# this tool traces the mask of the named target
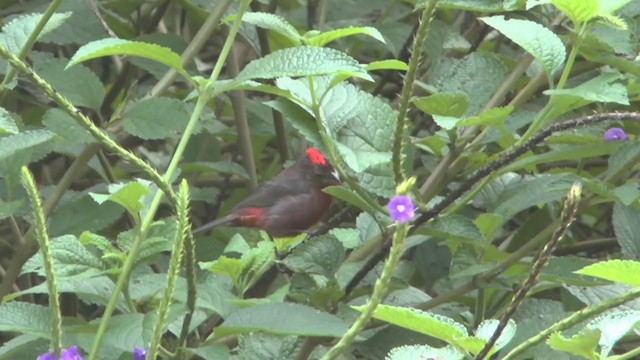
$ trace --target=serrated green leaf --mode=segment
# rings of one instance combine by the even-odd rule
[[[592,360],[594,360],[598,358],[595,350],[598,344],[598,340],[600,339],[600,331],[595,329],[583,329],[581,332],[569,338],[563,336],[558,332],[552,333],[546,343],[553,349]]]
[[[51,239],[51,253],[53,260],[53,265],[56,270],[56,276],[60,278],[76,276],[89,277],[101,275],[104,271],[103,265],[98,258],[97,258],[80,243],[76,236],[70,235],[65,235]],[[43,259],[41,253],[36,253],[22,267],[22,274],[34,272],[44,277]]]
[[[331,42],[341,38],[358,34],[362,34],[367,35],[383,43],[386,43],[381,33],[376,29],[372,27],[354,27],[350,27],[332,30],[319,33],[308,33],[303,36],[301,40],[308,45],[321,47]]]
[[[105,89],[96,74],[84,66],[80,65],[69,69],[65,69],[67,62],[65,59],[55,58],[50,55],[33,56],[34,60],[33,68],[41,77],[52,85],[54,89],[69,99],[73,105],[99,111],[105,95]]]
[[[301,45],[301,37],[297,30],[290,23],[280,16],[274,14],[261,12],[247,12],[242,15],[242,21],[262,28],[274,31],[282,35],[297,45]],[[231,23],[237,16],[233,15],[224,20]]]
[[[120,55],[137,56],[153,60],[166,65],[175,70],[186,79],[190,79],[190,77],[183,67],[181,61],[180,56],[167,48],[148,43],[113,38],[109,38],[91,42],[79,48],[70,60],[66,68],[68,68],[74,65],[88,60],[106,56]]]
[[[399,60],[393,59],[386,59],[388,60],[375,61],[368,64],[364,67],[368,71],[383,70],[393,70],[408,71],[408,65],[404,62]]]
[[[435,63],[431,71],[431,76],[429,80],[429,84],[434,86],[437,92],[446,92],[455,93],[462,92],[466,94],[469,102],[469,106],[465,114],[467,116],[476,114],[482,110],[490,98],[501,85],[508,75],[508,69],[502,61],[496,58],[476,52],[474,52],[461,59],[457,59],[447,58]]]
[[[437,8],[448,9],[455,9],[472,11],[479,12],[499,12],[504,11],[504,0],[439,0],[437,4]],[[420,0],[416,6],[425,6],[428,0]]]
[[[13,157],[29,151],[40,145],[42,145],[54,139],[55,134],[46,130],[33,130],[15,134],[14,134],[0,138],[0,161],[11,161]]]
[[[528,156],[515,161],[511,164],[505,167],[503,171],[514,171],[536,165],[568,160],[582,160],[605,155],[609,155],[615,152],[622,144],[614,142],[607,143],[603,143],[584,145],[570,145],[565,147],[554,149],[545,153]]]
[[[586,267],[575,272],[578,274],[587,275],[619,283],[635,286],[640,286],[640,280],[637,275],[640,271],[640,262],[628,260],[614,260],[602,261]]]
[[[19,130],[15,121],[12,116],[12,114],[5,109],[0,106],[0,135],[17,134]]]
[[[432,115],[437,115],[457,118],[463,115],[466,111],[469,105],[467,95],[461,92],[441,92],[432,95],[413,99],[413,102],[417,108],[426,113]]]
[[[353,249],[357,247],[361,243],[359,239],[359,233],[357,229],[349,228],[334,228],[329,231],[329,235],[332,235],[340,241],[345,249]]]
[[[488,342],[499,325],[500,321],[495,319],[487,319],[480,324],[476,330],[475,335],[486,342]],[[516,323],[510,318],[507,325],[503,330],[500,336],[496,341],[492,353],[501,349],[508,343],[509,343],[514,336],[516,332],[517,328]]]
[[[386,357],[385,360],[404,360],[427,359],[436,359],[459,360],[465,359],[463,354],[452,346],[448,346],[443,348],[434,348],[427,345],[405,345],[399,347],[393,348]]]
[[[622,185],[617,187],[613,191],[613,193],[622,204],[626,206],[629,206],[636,202],[640,197],[640,190],[637,183],[632,181],[629,181]]]
[[[89,132],[79,125],[75,119],[71,117],[68,113],[58,108],[51,108],[45,112],[42,122],[47,129],[60,136],[66,140],[75,143],[89,144],[95,141],[93,137]]]
[[[578,25],[591,19],[598,15],[599,5],[599,0],[552,0],[551,3],[555,6],[570,19],[574,24]]]
[[[30,303],[15,301],[0,304],[0,312],[3,316],[0,316],[0,331],[5,332],[13,332],[34,335],[48,339],[51,337],[51,317],[49,309],[46,307]]]
[[[320,105],[323,123],[330,137],[335,139],[338,151],[350,168],[354,170],[361,184],[369,191],[381,196],[389,197],[395,195],[395,185],[391,168],[387,165],[390,160],[393,140],[391,135],[395,132],[396,113],[387,103],[361,90],[350,84],[344,82],[331,87],[332,77],[318,77],[313,80],[316,94],[325,94]],[[281,78],[276,80],[276,85],[280,88],[290,91],[292,95],[298,99],[300,104],[305,104],[308,113],[312,102],[308,79],[300,80],[295,80],[288,78]],[[322,148],[322,141],[313,144]],[[319,140],[316,129],[316,135],[311,135]]]
[[[464,326],[456,322],[452,319],[448,317],[411,308],[391,306],[381,304],[375,310],[373,314],[373,318],[380,320],[405,328],[442,340],[449,344],[477,354],[482,348],[485,342],[477,338],[470,338]],[[353,306],[354,309],[361,312],[365,306]]]
[[[345,254],[345,250],[340,241],[331,235],[322,235],[306,241],[294,249],[291,254],[284,259],[284,264],[289,268],[296,272],[324,275],[330,279],[344,260]]]
[[[171,136],[178,132],[184,131],[189,118],[189,114],[184,103],[176,99],[159,97],[155,97],[140,101],[135,103],[126,110],[123,115],[123,126],[125,130],[135,136],[145,140],[156,139],[163,139]]]
[[[238,281],[244,269],[244,262],[240,259],[234,258],[230,258],[223,255],[214,261],[208,262],[200,263],[200,268],[214,273],[230,277],[235,284]]]
[[[632,330],[636,328],[640,322],[640,311],[636,310],[625,310],[613,309],[612,311],[604,314],[590,321],[586,326],[586,328],[599,330],[601,334],[598,344],[600,347],[600,358],[605,358],[611,351],[617,342],[624,336]]]
[[[112,201],[124,207],[135,219],[139,220],[139,213],[143,207],[141,200],[143,197],[149,193],[149,189],[137,181],[133,181],[126,184],[113,184],[109,185],[109,195],[105,194],[89,193],[89,194],[97,203],[101,204],[106,201]]]
[[[632,206],[625,206],[620,203],[615,203],[613,207],[613,213],[612,222],[617,240],[621,247],[621,250],[625,257],[636,260],[640,260],[640,244],[637,240],[640,233],[640,215],[636,209]]]
[[[482,236],[489,241],[493,240],[494,236],[500,231],[504,220],[499,214],[487,213],[483,213],[478,215],[478,217],[474,221],[475,224]]]
[[[88,196],[81,196],[59,206],[55,209],[49,222],[49,231],[52,236],[58,236],[64,234],[80,234],[84,231],[91,231],[95,232],[103,229],[119,219],[125,209],[114,203],[108,202],[102,204],[98,204]]]
[[[334,49],[305,46],[283,49],[272,53],[249,63],[245,67],[235,79],[238,83],[254,79],[271,79],[283,77],[298,77],[320,75],[337,73],[340,71],[345,71],[355,76],[370,81],[374,81],[367,73],[363,66],[359,64],[356,60],[344,53]]]
[[[511,113],[514,110],[512,106],[507,106],[503,107],[491,108],[484,111],[479,115],[463,119],[457,123],[457,126],[496,126],[498,127],[503,126],[506,119]]]
[[[505,36],[520,46],[537,60],[544,67],[548,77],[552,77],[557,70],[561,67],[565,60],[566,56],[566,51],[564,45],[558,36],[545,27],[539,24],[528,20],[514,19],[505,19],[504,16],[481,17],[482,21],[499,31]]]
[[[625,105],[629,105],[629,100],[626,87],[623,84],[615,82],[620,79],[620,74],[608,73],[593,78],[573,88],[567,89],[556,89],[544,91],[544,94],[551,95],[554,102],[553,115],[558,116],[567,112],[585,105],[592,102],[607,103],[613,103]]]
[[[344,321],[334,315],[319,311],[306,305],[290,303],[266,303],[239,310],[229,315],[223,324],[214,329],[214,337],[219,338],[229,335],[251,332],[263,332],[272,334],[306,336],[340,337],[346,332],[348,328]]]
[[[18,54],[26,42],[28,38],[35,30],[38,23],[42,19],[42,14],[31,13],[33,14],[22,15],[15,18],[3,26],[0,41],[6,45],[9,50],[15,54]],[[72,14],[71,12],[67,12],[63,13],[54,13],[47,22],[44,27],[39,33],[38,38],[40,38],[63,24]]]

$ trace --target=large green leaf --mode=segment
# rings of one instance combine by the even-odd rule
[[[42,14],[33,14],[22,15],[15,18],[3,26],[0,36],[0,43],[2,43],[11,51],[16,54],[18,54],[28,38],[35,30],[38,23],[42,19]],[[57,13],[53,14],[37,37],[40,38],[61,25],[72,15],[69,11],[64,13]]]
[[[106,56],[121,55],[137,56],[153,60],[169,66],[187,79],[191,79],[182,65],[180,56],[167,48],[153,44],[114,38],[109,38],[91,42],[79,48],[70,60],[67,68],[79,63],[92,59]]]
[[[284,77],[299,77],[317,75],[331,74],[341,72],[370,81],[374,80],[367,73],[363,66],[359,64],[357,60],[344,53],[334,49],[306,46],[288,48],[274,52],[262,58],[253,61],[246,65],[245,67],[236,78],[234,82],[239,83],[253,79],[270,79]]]
[[[577,271],[578,274],[587,275],[623,284],[634,286],[640,286],[640,280],[637,275],[640,271],[640,262],[636,261],[615,259],[615,260],[602,261],[585,267]]]
[[[0,327],[0,331],[5,332],[14,332],[39,336],[45,338],[50,338],[51,334],[51,320],[49,308],[30,303],[15,301],[0,304]]]
[[[481,17],[482,21],[499,31],[505,36],[520,46],[540,62],[546,71],[548,77],[552,77],[557,70],[563,65],[566,57],[566,50],[560,38],[547,28],[537,23],[528,20],[514,19],[507,19],[503,16]]]
[[[96,276],[102,274],[105,270],[100,260],[88,250],[85,247],[74,235],[64,235],[59,237],[51,239],[51,253],[56,274],[59,278],[77,276],[87,277]],[[27,273],[34,272],[44,277],[44,266],[42,254],[39,251],[26,262],[22,268],[22,273]]]
[[[290,23],[280,16],[274,14],[261,12],[247,12],[242,15],[242,21],[266,29],[279,33],[297,45],[301,44],[301,37],[297,30]],[[236,16],[233,15],[224,20],[229,22],[234,20]]]
[[[189,118],[189,114],[184,103],[176,99],[160,97],[154,97],[137,102],[132,105],[124,112],[123,126],[125,130],[133,135],[146,140],[153,139],[163,139],[171,136],[178,132],[184,131]]]
[[[323,235],[309,239],[294,249],[291,254],[284,259],[284,264],[295,272],[300,272],[323,275],[327,277],[331,277],[342,263],[345,256],[345,250],[340,241],[331,235]]]
[[[263,332],[283,335],[340,337],[346,332],[348,327],[344,321],[334,315],[320,311],[305,305],[290,303],[266,303],[239,310],[229,315],[223,324],[215,329],[214,334],[215,338],[236,334],[251,332]]]
[[[615,203],[613,207],[613,214],[612,221],[617,240],[621,247],[622,253],[628,258],[636,260],[640,260],[640,242],[637,240],[640,233],[640,215],[634,206],[625,206],[620,203]]]
[[[94,142],[94,138],[89,132],[79,125],[75,119],[71,117],[68,113],[58,108],[51,108],[45,112],[42,120],[43,124],[47,129],[60,136],[68,142],[76,144],[81,143],[86,144]]]

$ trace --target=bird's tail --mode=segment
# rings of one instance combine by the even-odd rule
[[[200,227],[192,231],[192,233],[195,237],[195,235],[203,233],[215,227],[227,224],[231,224],[235,222],[237,219],[237,215],[233,214],[230,214],[224,217],[220,218],[219,218],[203,225]]]

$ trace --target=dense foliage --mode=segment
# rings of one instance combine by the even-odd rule
[[[265,0],[130,0],[2,1],[0,149],[0,359],[144,359],[489,359],[629,359],[640,356],[640,301],[640,235],[639,139],[640,2],[627,0],[313,0],[301,1]],[[194,237],[191,229],[228,213],[250,190],[271,178],[311,145],[322,151],[344,182],[324,190],[336,199],[329,218],[313,230],[296,237],[272,239],[256,229],[225,227]]]

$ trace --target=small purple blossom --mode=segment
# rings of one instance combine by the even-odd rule
[[[77,346],[73,345],[66,349],[61,349],[61,354],[59,359],[51,352],[45,353],[37,357],[37,360],[84,360],[79,353],[79,350]]]
[[[627,136],[623,129],[616,127],[614,127],[609,129],[605,132],[603,137],[605,141],[613,141],[620,140],[622,141],[627,140]]]
[[[413,203],[409,197],[404,195],[400,195],[398,196],[394,196],[389,202],[387,206],[391,219],[395,221],[400,223],[404,223],[410,220],[414,217],[415,213],[415,208]]]
[[[133,360],[144,360],[146,359],[147,351],[143,349],[136,347],[135,346],[133,353]]]

